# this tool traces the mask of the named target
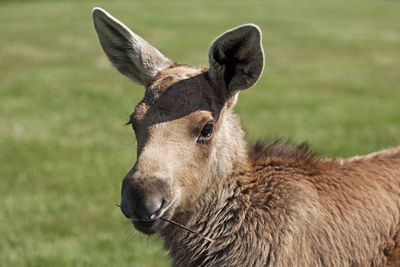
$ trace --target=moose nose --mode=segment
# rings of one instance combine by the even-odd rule
[[[166,201],[158,197],[153,196],[143,203],[143,207],[140,208],[142,209],[137,208],[135,209],[136,213],[136,218],[142,220],[151,220],[155,219],[160,212],[165,202]],[[128,203],[125,201],[121,201],[120,207],[121,211],[125,216],[125,217],[130,218],[132,217],[131,210],[129,207]]]
[[[122,199],[120,207],[123,214],[127,217],[133,220],[148,221],[154,220],[161,216],[164,208],[167,205],[170,194],[170,189],[166,182],[162,181],[165,179],[150,178],[144,179],[135,179],[132,177],[125,177],[122,187]]]

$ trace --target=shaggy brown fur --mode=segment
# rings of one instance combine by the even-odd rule
[[[251,87],[262,73],[264,61],[260,31],[256,25],[244,25],[226,32],[214,41],[209,52],[210,69],[201,69],[175,64],[105,11],[97,8],[92,13],[102,47],[116,68],[130,78],[146,87],[146,94],[131,116],[131,122],[138,141],[137,162],[123,180],[121,209],[138,230],[148,234],[159,233],[164,237],[175,266],[400,266],[400,146],[363,156],[346,159],[324,159],[309,153],[306,146],[295,147],[286,143],[259,143],[254,146],[247,145],[239,121],[233,110],[239,91]],[[179,222],[216,241],[210,242],[164,221],[161,217]]]
[[[365,160],[361,157],[353,161],[321,159],[308,153],[302,148],[296,148],[283,144],[275,143],[258,145],[249,148],[250,165],[248,169],[242,167],[230,175],[228,182],[214,187],[206,194],[193,215],[183,214],[182,219],[188,226],[216,239],[216,243],[209,243],[172,226],[164,231],[176,266],[400,266],[400,241],[399,237],[400,223],[400,147],[386,155],[377,154],[372,158]]]

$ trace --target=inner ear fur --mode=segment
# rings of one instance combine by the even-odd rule
[[[148,43],[138,35],[134,33],[126,26],[103,9],[97,7],[93,9],[92,13],[95,29],[98,35],[101,46],[111,62],[121,73],[127,76],[137,83],[147,86],[151,84],[158,73],[169,66],[174,63],[155,48]]]
[[[230,97],[239,91],[249,88],[257,82],[264,68],[264,53],[261,42],[262,38],[262,34],[260,28],[253,24],[245,24],[230,30],[224,33],[215,40],[212,44],[209,51],[209,78],[218,87],[223,86]]]

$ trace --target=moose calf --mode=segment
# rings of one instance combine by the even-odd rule
[[[209,68],[195,68],[173,62],[103,9],[95,8],[93,12],[94,23],[101,45],[111,62],[120,72],[146,88],[144,98],[136,107],[130,118],[137,140],[137,162],[123,180],[121,210],[131,220],[136,229],[147,234],[159,233],[165,240],[175,266],[400,266],[400,146],[363,156],[346,159],[332,159],[320,158],[308,152],[304,146],[297,147],[280,143],[259,143],[253,146],[247,144],[237,116],[232,112],[239,92],[255,84],[263,71],[264,59],[260,30],[256,25],[246,24],[225,32],[212,43],[209,52]],[[168,223],[163,218],[179,222],[203,235],[216,241],[211,242]]]

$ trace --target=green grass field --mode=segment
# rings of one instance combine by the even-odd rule
[[[219,1],[65,1],[0,1],[0,266],[167,266],[170,262],[159,238],[145,236],[136,232],[115,205],[120,199],[120,186],[123,176],[135,162],[135,144],[133,132],[123,124],[145,91],[112,69],[97,40],[91,18],[91,10],[95,5],[105,8],[173,60],[197,66],[207,66],[208,49],[212,40],[227,29],[249,21],[258,24],[264,32],[263,42],[267,57],[267,66],[258,84],[240,95],[236,111],[240,114],[249,139],[285,137],[297,142],[308,141],[313,150],[325,156],[342,157],[371,152],[400,143],[400,1],[394,1],[243,1],[229,0]]]

